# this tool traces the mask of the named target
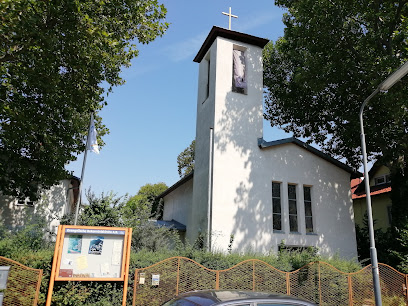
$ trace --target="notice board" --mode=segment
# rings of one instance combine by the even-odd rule
[[[130,228],[104,227],[66,225],[59,225],[58,230],[47,298],[46,302],[46,306],[50,306],[52,301],[52,295],[55,281],[123,281],[123,290],[122,305],[125,306],[127,293],[132,229]]]
[[[56,281],[77,280],[99,280],[124,281],[125,266],[127,254],[127,248],[129,237],[127,228],[96,227],[78,226],[73,226],[63,225],[62,230],[59,248],[59,253],[55,279]]]

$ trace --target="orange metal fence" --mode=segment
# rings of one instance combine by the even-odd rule
[[[135,270],[133,305],[159,305],[181,293],[194,290],[211,289],[233,289],[275,292],[303,298],[314,302],[320,305],[358,305],[365,306],[374,305],[374,298],[372,280],[371,265],[355,273],[345,273],[324,262],[313,262],[293,272],[287,272],[281,271],[262,261],[255,259],[244,261],[226,270],[214,270],[208,269],[192,260],[184,257],[172,257],[148,267]],[[384,264],[379,264],[379,269],[383,304],[392,306],[407,305],[406,291],[408,276],[397,271],[391,267]]]
[[[4,292],[3,306],[20,306],[37,305],[41,282],[42,276],[42,270],[30,268],[10,259],[0,256],[0,266],[11,266],[8,277],[6,290]]]

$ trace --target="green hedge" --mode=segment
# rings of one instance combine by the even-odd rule
[[[164,247],[151,249],[147,247],[131,251],[128,299],[128,306],[131,304],[134,269],[147,267],[162,260],[175,256],[182,256],[190,258],[208,268],[213,269],[227,269],[247,259],[259,259],[283,271],[293,271],[312,261],[321,260],[329,263],[344,272],[352,272],[360,270],[361,266],[354,260],[344,260],[338,257],[326,258],[317,255],[315,249],[308,249],[302,252],[295,252],[283,251],[278,253],[260,254],[249,252],[245,254],[231,253],[227,254],[219,252],[210,253],[190,245],[183,245],[177,242],[172,248]],[[14,260],[32,268],[43,269],[43,276],[40,293],[39,305],[45,305],[51,271],[54,249],[54,244],[47,241],[42,225],[33,225],[19,231],[11,232],[0,228],[0,255]],[[121,305],[123,284],[119,282],[56,282],[53,293],[53,305]]]

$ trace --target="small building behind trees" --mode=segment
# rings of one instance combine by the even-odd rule
[[[390,175],[390,169],[384,165],[376,162],[369,171],[370,185],[370,190],[373,218],[375,220],[374,229],[381,229],[385,231],[391,226],[392,216],[391,184]],[[351,183],[353,203],[355,215],[355,221],[358,226],[364,227],[364,220],[367,209],[366,201],[365,182],[360,178],[356,178]]]
[[[17,229],[25,226],[29,224],[35,224],[44,223],[52,233],[56,233],[60,220],[64,215],[68,215],[74,213],[78,200],[80,179],[74,177],[63,180],[49,189],[41,191],[38,200],[34,201],[29,198],[17,198],[12,196],[8,196],[0,194],[0,222],[10,229]]]

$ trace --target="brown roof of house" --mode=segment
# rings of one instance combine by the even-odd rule
[[[356,178],[351,181],[351,185],[352,199],[365,198],[366,196],[365,187],[365,183],[363,178]],[[370,195],[372,196],[381,194],[389,192],[391,192],[391,187],[390,183],[380,184],[382,185],[371,186],[370,189]],[[368,173],[369,177],[373,177],[376,172],[380,167],[382,165],[377,162],[376,161]]]

